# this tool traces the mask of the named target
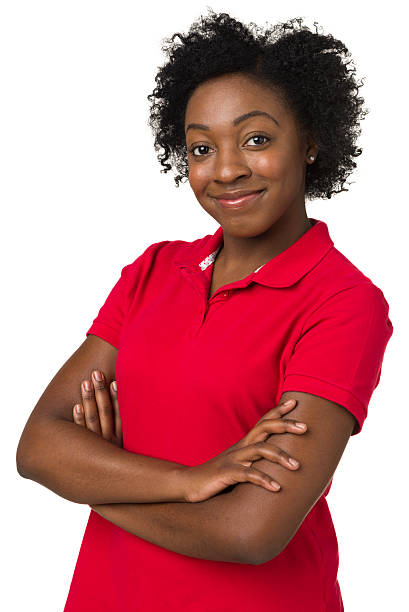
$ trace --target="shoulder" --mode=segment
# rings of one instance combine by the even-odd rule
[[[132,261],[126,266],[129,268],[135,267],[140,260],[151,262],[158,259],[162,263],[168,263],[182,261],[186,258],[191,259],[205,247],[206,243],[213,235],[210,234],[190,241],[180,239],[172,240],[164,240],[150,244],[137,258]]]
[[[121,274],[124,285],[131,291],[145,278],[149,276],[149,279],[156,278],[163,279],[164,275],[169,278],[169,273],[175,270],[178,264],[188,265],[197,260],[197,256],[205,247],[207,241],[211,239],[212,235],[206,235],[206,236],[190,241],[178,239],[176,240],[162,240],[151,244],[146,247],[138,255],[122,268]]]
[[[308,281],[310,285],[310,306],[308,316],[320,309],[338,311],[341,306],[355,313],[359,311],[371,311],[375,309],[384,314],[388,314],[389,306],[382,290],[361,270],[334,246],[329,252],[311,272]]]

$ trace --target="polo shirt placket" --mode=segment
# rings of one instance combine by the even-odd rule
[[[195,288],[202,299],[201,308],[198,312],[198,321],[195,333],[199,333],[209,310],[213,304],[228,300],[237,290],[244,289],[253,283],[257,283],[275,289],[290,287],[311,270],[328,252],[335,245],[329,235],[326,225],[321,221],[311,218],[312,227],[306,232],[292,245],[280,254],[258,268],[244,278],[224,285],[218,289],[210,298],[208,297],[214,262],[223,244],[223,227],[219,227],[199,253],[194,256],[194,262],[190,263],[189,254],[182,261],[178,258],[173,262],[179,267],[181,272]],[[319,223],[314,232],[309,232]]]
[[[198,312],[198,320],[197,333],[199,333],[202,326],[205,322],[206,316],[209,310],[215,303],[227,301],[235,290],[244,289],[251,283],[254,272],[245,278],[225,285],[216,290],[210,298],[208,297],[214,262],[221,247],[220,244],[217,249],[212,252],[198,263],[191,264],[186,267],[181,263],[181,272],[193,285],[197,290],[201,298],[201,308]],[[214,237],[214,241],[218,243],[224,239],[220,228]]]

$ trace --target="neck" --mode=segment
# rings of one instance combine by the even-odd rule
[[[306,213],[295,220],[287,219],[284,216],[279,219],[266,231],[261,234],[254,236],[241,236],[233,235],[223,228],[223,242],[217,256],[218,266],[222,268],[227,272],[232,272],[241,270],[246,271],[252,271],[263,265],[291,246],[295,242],[306,232],[313,226]]]

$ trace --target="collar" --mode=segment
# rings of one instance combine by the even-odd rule
[[[313,225],[289,247],[260,267],[250,275],[252,281],[275,288],[288,287],[294,284],[314,268],[329,251],[333,248],[334,244],[329,234],[328,228],[325,222],[312,218],[308,218]],[[217,254],[223,244],[223,229],[220,225],[213,235],[208,235],[192,243],[188,243],[173,261],[175,265],[185,268],[189,268],[194,272],[203,271],[214,262]]]

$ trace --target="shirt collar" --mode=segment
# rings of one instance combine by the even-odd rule
[[[308,218],[313,225],[289,247],[252,273],[252,281],[275,288],[288,287],[294,284],[314,268],[329,251],[333,248],[334,244],[329,234],[328,228],[325,222],[312,218]],[[215,259],[217,254],[223,243],[223,229],[220,225],[215,233],[188,244],[174,260],[175,264],[180,267],[189,268],[193,271],[204,271]]]

